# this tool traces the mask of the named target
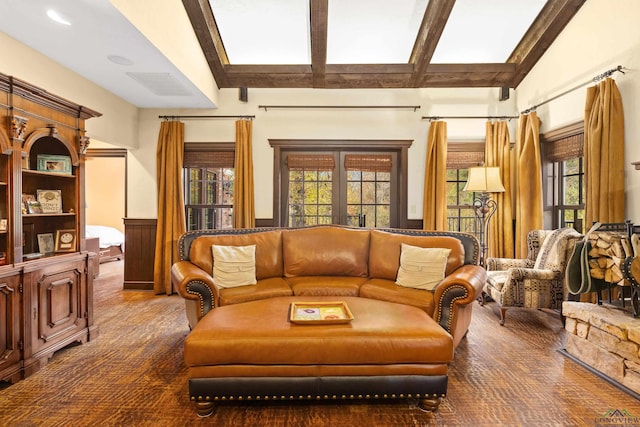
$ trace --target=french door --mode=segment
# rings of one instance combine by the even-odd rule
[[[306,151],[287,150],[282,153],[280,169],[281,173],[281,225],[293,227],[322,224],[340,224],[358,227],[377,228],[399,227],[399,204],[398,153],[394,151],[378,151],[343,149],[335,149],[326,151]]]

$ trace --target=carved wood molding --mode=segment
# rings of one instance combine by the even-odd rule
[[[11,118],[11,124],[12,138],[19,140],[24,141],[25,134],[28,122],[28,119],[20,116],[13,115]]]

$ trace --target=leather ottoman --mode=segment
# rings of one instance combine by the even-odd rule
[[[185,362],[189,369],[189,387],[191,400],[195,402],[199,415],[206,416],[213,412],[215,402],[235,400],[359,399],[417,398],[426,410],[435,410],[446,393],[448,364],[453,358],[453,338],[423,310],[412,306],[358,297],[293,297],[273,298],[217,307],[202,318],[185,340]],[[325,301],[345,301],[355,318],[349,323],[301,325],[289,322],[289,310],[291,302],[320,302]]]

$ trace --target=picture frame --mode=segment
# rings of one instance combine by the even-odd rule
[[[36,192],[36,200],[40,203],[41,207],[42,213],[47,213],[58,214],[63,212],[62,207],[62,195],[61,190],[52,190],[38,189]]]
[[[29,202],[36,201],[36,198],[34,194],[30,194],[24,193],[21,195],[22,205],[22,214],[27,214],[28,212],[27,206]]]
[[[55,173],[68,175],[72,175],[72,170],[71,159],[69,156],[55,155],[51,155],[39,154],[37,157],[37,170],[43,172]]]
[[[27,214],[42,214],[43,212],[42,207],[39,201],[35,200],[33,201],[27,201],[26,204]]]
[[[53,253],[55,250],[55,245],[53,235],[52,233],[44,233],[37,235],[39,250],[39,252],[44,254]]]
[[[6,219],[0,219],[0,231],[7,231],[8,225],[8,220]]]
[[[54,252],[75,252],[76,248],[77,233],[75,229],[63,229],[56,231],[55,244]]]

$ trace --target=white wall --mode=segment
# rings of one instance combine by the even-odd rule
[[[181,110],[145,110],[141,112],[139,154],[134,154],[138,161],[139,173],[134,172],[142,183],[155,183],[155,159],[152,155],[155,150],[160,122],[157,115],[209,115],[255,115],[253,126],[253,145],[256,218],[273,218],[273,151],[269,144],[268,139],[403,139],[414,140],[409,152],[409,177],[408,214],[410,219],[422,218],[423,183],[427,133],[429,122],[420,117],[434,115],[515,115],[514,101],[498,102],[498,89],[381,89],[359,90],[297,89],[248,89],[248,103],[238,101],[238,89],[222,89],[219,95],[220,109],[207,111]],[[233,142],[235,138],[234,120],[185,120],[185,141],[190,142]],[[486,120],[450,120],[448,126],[449,139],[453,141],[484,141]],[[263,110],[258,105],[415,105],[420,107],[416,112],[411,109],[317,109]],[[155,215],[156,194],[149,191],[148,184],[143,184],[137,198],[129,200],[130,216],[135,212],[144,217]]]
[[[640,113],[640,26],[638,22],[640,15],[640,0],[588,0],[517,89],[517,104],[520,111],[555,96],[588,81],[595,76],[619,65],[623,65],[625,74],[616,73],[612,76],[616,81],[622,97],[625,117],[625,156],[626,218],[640,224],[640,173],[630,163],[640,160],[640,146],[637,142],[640,132],[640,122],[636,119]],[[538,108],[537,112],[541,119],[541,133],[583,120],[587,86]]]

